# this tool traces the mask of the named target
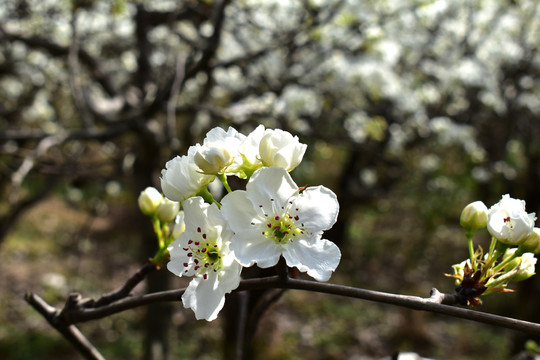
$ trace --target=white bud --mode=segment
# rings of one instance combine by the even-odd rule
[[[156,213],[159,220],[163,222],[168,223],[173,222],[176,217],[179,211],[179,203],[168,199],[165,197],[158,207]]]
[[[460,224],[464,229],[473,231],[479,229],[486,227],[488,219],[488,210],[485,204],[481,201],[476,201],[467,205],[463,210],[460,217]]]
[[[162,194],[158,190],[153,187],[148,187],[141,192],[138,198],[138,204],[140,209],[143,214],[150,216],[156,213],[156,211],[161,202],[163,198]]]

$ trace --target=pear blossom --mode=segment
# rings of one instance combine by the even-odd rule
[[[284,168],[278,167],[260,168],[255,172],[248,183],[245,191],[238,190],[228,194],[223,198],[221,212],[234,233],[230,247],[239,263],[244,266],[256,264],[260,267],[265,268],[276,265],[282,254],[288,266],[297,268],[319,281],[327,281],[339,263],[341,256],[339,248],[332,242],[322,238],[322,232],[331,228],[337,219],[339,206],[336,195],[330,190],[322,186],[310,187],[301,191]]]
[[[201,197],[197,196],[183,202],[184,212],[185,231],[168,247],[171,259],[167,265],[167,269],[178,276],[194,276],[181,298],[185,307],[193,310],[197,319],[214,320],[223,307],[226,293],[229,293],[239,285],[240,279],[241,266],[235,259],[229,248],[233,232],[227,228],[227,224],[219,215],[219,210],[215,204],[206,204]]]
[[[307,148],[307,145],[300,143],[298,137],[290,134],[289,132],[278,129],[273,130],[267,129],[259,144],[259,153],[260,159],[264,166],[272,167],[273,166],[281,167],[289,171],[291,171],[298,166],[302,159]]]
[[[155,214],[157,209],[162,201],[163,196],[156,188],[152,187],[148,187],[141,192],[138,198],[138,202],[139,208],[143,214],[150,216]]]
[[[519,245],[527,239],[532,234],[536,218],[535,213],[527,213],[525,209],[525,201],[511,198],[508,194],[504,194],[499,202],[491,207],[488,212],[488,220],[487,227],[490,234],[502,243],[509,245]]]
[[[238,147],[245,138],[245,135],[238,133],[235,129],[231,127],[226,131],[221,128],[217,127],[208,132],[204,140],[202,145],[197,144],[194,156],[194,160],[197,166],[201,169],[204,174],[216,175],[225,173],[227,169],[238,155]]]
[[[214,175],[201,174],[199,167],[194,163],[194,158],[197,148],[192,145],[188,150],[188,154],[183,156],[177,156],[166,163],[166,168],[161,171],[161,185],[164,195],[171,200],[181,202],[188,198],[196,195],[205,188],[208,184],[214,180]]]

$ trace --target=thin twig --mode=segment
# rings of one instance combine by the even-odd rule
[[[34,167],[36,162],[47,153],[50,148],[59,144],[65,141],[68,136],[64,132],[53,135],[48,135],[42,138],[32,153],[25,158],[17,170],[12,174],[11,179],[14,190],[11,194],[9,200],[10,203],[14,203],[17,199],[22,182]]]
[[[180,92],[185,79],[185,73],[186,59],[184,56],[178,55],[176,61],[176,65],[174,81],[171,85],[170,95],[167,104],[167,115],[166,119],[165,133],[167,144],[172,145],[172,141],[176,136],[176,107],[178,100],[178,95]]]
[[[101,307],[107,305],[123,298],[127,297],[130,293],[139,283],[145,279],[146,275],[155,270],[156,270],[156,265],[149,261],[127,280],[123,286],[115,290],[100,297],[93,305],[93,307]]]

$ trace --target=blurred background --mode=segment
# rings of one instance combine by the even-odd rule
[[[458,218],[463,206],[478,199],[491,206],[505,193],[527,201],[527,211],[540,213],[540,4],[534,0],[190,0],[0,0],[0,305],[0,359],[74,359],[79,355],[22,299],[27,291],[35,292],[59,308],[73,290],[94,298],[119,286],[155,252],[156,246],[149,220],[140,215],[136,203],[139,192],[147,186],[159,186],[159,175],[166,161],[202,140],[209,128],[232,126],[246,135],[259,124],[289,131],[309,146],[303,164],[291,173],[298,185],[326,185],[338,195],[341,208],[339,221],[325,237],[339,244],[344,258],[330,282],[395,293],[428,296],[432,287],[452,293],[455,281],[443,275],[468,255]],[[408,350],[435,359],[510,359],[524,350],[527,340],[537,340],[525,334],[453,318],[351,299],[288,290],[263,316],[253,341],[258,359],[378,359]],[[81,329],[109,359],[203,359],[228,358],[225,316],[211,323],[195,320],[192,312],[177,303],[141,308],[81,325]],[[486,296],[479,310],[539,322],[540,281],[535,277],[513,286],[515,293]],[[154,273],[137,292],[177,288],[187,283],[164,270]],[[484,231],[475,238],[485,247],[489,238]]]

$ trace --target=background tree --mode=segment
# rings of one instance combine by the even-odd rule
[[[119,225],[137,216],[134,200],[144,187],[157,184],[164,161],[184,152],[213,126],[232,126],[246,132],[260,123],[297,133],[315,151],[296,172],[300,183],[322,183],[334,189],[341,201],[340,221],[327,236],[339,244],[345,255],[341,267],[344,278],[357,284],[397,292],[424,292],[439,281],[450,286],[439,274],[450,271],[450,266],[465,255],[452,227],[463,205],[476,198],[492,204],[506,191],[527,201],[529,210],[540,212],[538,189],[540,151],[538,141],[540,104],[538,75],[539,9],[535,1],[401,1],[292,0],[288,1],[233,0],[229,1],[21,1],[5,3],[0,12],[0,109],[1,175],[0,239],[16,242],[26,210],[55,194],[79,209],[86,209],[95,218],[106,215]],[[166,358],[170,352],[166,324],[172,315],[170,308],[150,307],[147,318],[146,358]],[[344,344],[357,344],[366,354],[379,355],[384,346],[398,348],[409,341],[433,353],[432,334],[404,334],[395,326],[395,339],[385,338],[379,347],[369,348],[367,339],[345,337]],[[539,291],[538,283],[531,279],[519,289],[522,318],[538,320],[534,303]],[[151,226],[139,219],[129,221],[131,234],[141,234],[138,262],[153,254]],[[170,288],[169,277],[157,272],[147,283],[148,291]],[[91,221],[78,232],[89,233],[92,243],[100,243]],[[113,204],[120,202],[133,210],[122,216],[115,214]],[[507,301],[498,310],[515,311],[515,302]],[[73,253],[75,236],[64,251]],[[120,266],[112,261],[111,272]],[[118,238],[119,247],[128,242]],[[522,348],[523,338],[514,346]],[[455,251],[439,252],[442,247]]]

